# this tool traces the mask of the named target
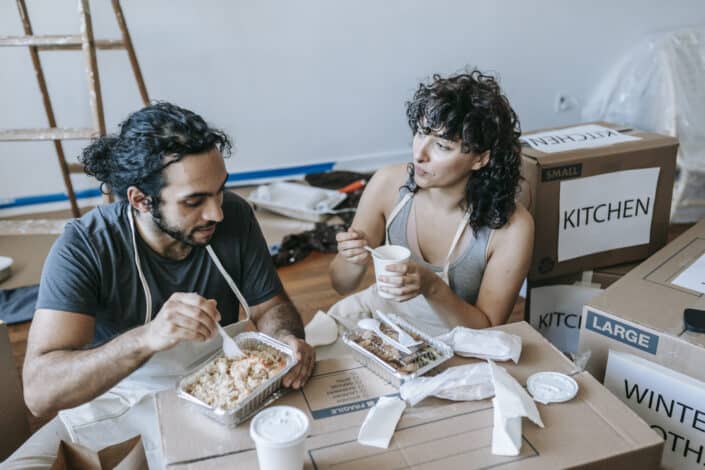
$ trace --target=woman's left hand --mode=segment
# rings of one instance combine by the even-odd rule
[[[432,282],[440,278],[429,270],[412,261],[402,264],[393,264],[386,267],[387,271],[398,273],[398,275],[380,275],[378,280],[390,286],[378,286],[379,289],[393,296],[393,300],[400,302],[408,300],[419,295],[424,295],[428,292]]]

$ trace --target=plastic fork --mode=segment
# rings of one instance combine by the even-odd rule
[[[390,345],[396,349],[406,354],[411,354],[414,352],[412,350],[383,333],[380,328],[380,323],[377,319],[373,318],[366,318],[359,320],[357,324],[359,328],[369,330],[373,332],[386,343]]]
[[[244,354],[237,344],[233,338],[229,336],[222,326],[218,323],[216,323],[218,331],[222,338],[223,342],[223,352],[227,358],[236,358],[244,356]]]
[[[379,318],[387,325],[394,329],[398,334],[398,342],[405,346],[409,348],[414,348],[420,346],[424,342],[415,340],[415,339],[400,327],[386,314],[378,310],[377,309],[376,313]]]

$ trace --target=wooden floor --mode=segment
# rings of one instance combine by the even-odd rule
[[[307,323],[318,310],[326,310],[343,297],[333,290],[328,277],[328,266],[334,255],[314,252],[303,260],[293,265],[279,269],[279,274],[282,281],[293,302]],[[9,326],[9,331],[13,352],[17,367],[21,376],[21,368],[24,358],[30,322]],[[33,432],[52,417],[35,418],[27,409],[27,415]],[[518,321],[523,319],[523,299],[519,300],[513,312],[510,321]],[[370,285],[374,281],[373,269],[369,269],[363,283],[364,287]]]

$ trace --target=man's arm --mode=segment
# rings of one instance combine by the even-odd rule
[[[134,329],[95,349],[80,350],[93,339],[95,320],[92,316],[61,311],[38,310],[35,314],[30,331],[23,373],[25,401],[31,412],[37,416],[45,415],[59,410],[76,406],[104,393],[130,372],[138,367],[149,358],[150,354],[142,341],[139,329]]]
[[[95,318],[85,314],[43,309],[37,310],[30,329],[23,372],[25,402],[32,413],[37,416],[44,415],[82,404],[104,393],[140,366],[156,352],[168,349],[185,340],[207,340],[215,333],[215,324],[220,318],[215,301],[204,299],[196,294],[175,293],[170,297],[154,320],[147,324],[133,329],[96,348],[84,349],[92,340],[95,327]]]
[[[302,387],[308,379],[313,371],[315,364],[315,350],[304,341],[305,336],[303,322],[298,312],[286,294],[283,292],[270,299],[257,305],[251,307],[252,319],[259,330],[288,344],[293,350],[299,362],[283,379],[284,386],[296,388]]]

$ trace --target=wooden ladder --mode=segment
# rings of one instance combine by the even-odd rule
[[[146,105],[150,102],[119,0],[110,0],[123,38],[115,40],[94,40],[91,16],[88,0],[78,0],[78,9],[81,33],[76,35],[34,35],[24,0],[16,0],[25,35],[21,36],[0,36],[0,46],[24,46],[28,47],[42,97],[49,127],[44,128],[0,130],[0,141],[53,141],[73,216],[81,217],[71,179],[71,173],[83,173],[83,166],[79,163],[67,164],[61,140],[73,140],[92,139],[106,134],[101,88],[96,58],[96,49],[123,49],[127,52],[143,103]],[[82,50],[85,58],[89,97],[93,124],[93,128],[59,128],[58,129],[38,51]]]

